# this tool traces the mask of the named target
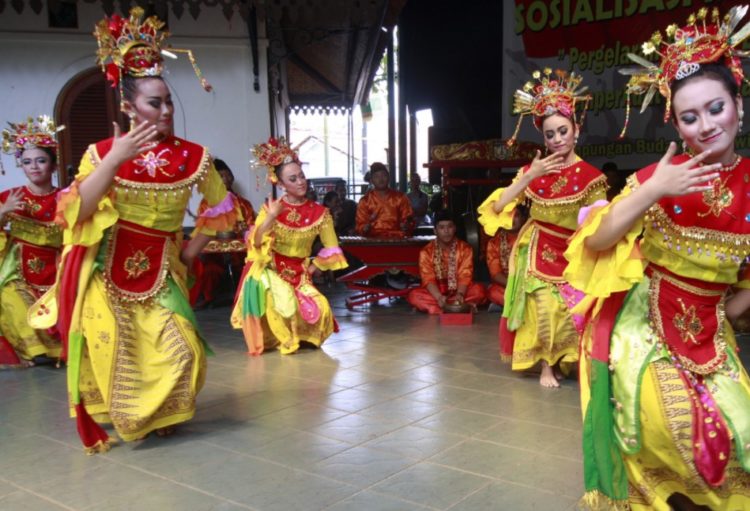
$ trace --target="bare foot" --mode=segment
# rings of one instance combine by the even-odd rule
[[[541,366],[540,385],[547,388],[559,388],[560,384],[555,376],[554,372],[547,362],[543,361]]]

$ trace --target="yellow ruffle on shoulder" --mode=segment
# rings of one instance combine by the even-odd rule
[[[483,227],[485,232],[490,236],[494,236],[498,229],[511,229],[513,222],[513,216],[515,209],[524,199],[524,193],[521,193],[512,200],[504,207],[500,213],[496,213],[493,208],[493,204],[497,201],[508,188],[499,188],[492,193],[477,209],[479,215],[478,221]],[[518,172],[511,185],[517,182],[522,174],[523,169]]]
[[[600,227],[603,218],[612,210],[613,206],[622,200],[632,192],[627,186],[609,205],[597,207],[593,206],[587,217],[569,241],[565,256],[569,263],[564,273],[565,280],[575,288],[582,291],[591,297],[605,298],[616,292],[626,291],[643,278],[646,263],[639,252],[638,240],[643,228],[642,219],[637,220],[627,233],[611,248],[601,251],[592,251],[585,247],[586,239],[593,235]]]
[[[81,203],[79,192],[80,183],[94,171],[95,167],[89,149],[83,157],[74,181],[69,187],[62,191],[58,200],[56,221],[63,229],[63,245],[76,245],[91,246],[101,241],[104,231],[116,223],[119,218],[119,214],[112,201],[109,194],[105,194],[99,201],[93,214],[83,222],[78,221]]]
[[[7,244],[7,235],[4,231],[0,230],[0,256],[1,256],[5,249]]]

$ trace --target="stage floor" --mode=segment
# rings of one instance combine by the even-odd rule
[[[340,284],[323,290],[331,296],[341,328],[319,351],[304,350],[289,358],[272,351],[259,358],[246,358],[240,332],[229,329],[229,307],[198,311],[199,321],[217,356],[209,358],[207,383],[199,397],[197,416],[170,438],[150,437],[143,441],[117,445],[107,455],[84,456],[72,421],[67,415],[64,371],[46,367],[0,373],[0,510],[229,510],[288,511],[533,510],[571,510],[582,491],[578,385],[569,380],[558,390],[541,389],[535,376],[515,375],[499,361],[496,336],[499,313],[480,312],[471,327],[439,327],[438,318],[415,313],[402,301],[349,311],[343,305],[348,291]]]

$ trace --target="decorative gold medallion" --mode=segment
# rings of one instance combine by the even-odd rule
[[[552,249],[549,245],[545,244],[542,251],[542,259],[546,261],[551,263],[556,261],[557,259],[557,255]]]
[[[566,176],[561,176],[561,177],[557,179],[553,185],[551,187],[552,192],[556,194],[558,194],[567,186],[568,182],[568,180]]]
[[[136,175],[145,172],[151,177],[156,177],[157,170],[162,174],[168,177],[172,177],[174,176],[163,169],[171,162],[163,157],[171,154],[171,149],[162,149],[158,154],[151,151],[141,155],[139,158],[134,160],[134,163],[140,167],[140,169],[135,171]]]
[[[734,193],[725,185],[729,178],[724,179],[723,182],[721,178],[716,178],[711,184],[711,189],[707,190],[703,192],[703,201],[710,209],[704,213],[698,213],[698,216],[705,217],[712,214],[717,217],[727,208],[732,204],[734,197]]]
[[[30,213],[35,214],[42,209],[42,205],[38,203],[27,197],[23,199],[23,206],[26,211]]]
[[[290,210],[287,214],[286,218],[289,223],[296,224],[300,222],[301,216],[295,209],[290,209]]]
[[[137,278],[145,272],[149,270],[151,265],[150,260],[144,250],[138,250],[124,261],[123,267],[129,279],[133,279]]]
[[[673,323],[675,327],[680,333],[682,341],[686,343],[689,341],[695,344],[699,344],[695,337],[702,332],[703,328],[702,322],[696,313],[696,308],[694,304],[687,308],[681,298],[677,298],[682,310],[682,313],[677,313],[673,318]]]
[[[39,274],[43,271],[46,266],[46,264],[42,259],[36,256],[27,261],[27,266],[30,272],[35,274]]]

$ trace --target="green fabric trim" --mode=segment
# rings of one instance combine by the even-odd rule
[[[649,322],[649,287],[650,279],[645,278],[629,291],[617,316],[610,343],[610,362],[615,369],[611,377],[613,399],[616,405],[614,409],[615,433],[621,450],[627,454],[634,454],[640,451],[641,446],[640,423],[640,394],[643,375],[651,361],[658,357],[654,334]]]
[[[193,310],[187,298],[182,292],[178,285],[174,281],[171,275],[168,274],[166,280],[166,289],[159,293],[158,298],[158,303],[162,306],[188,320],[194,327],[207,355],[212,356],[215,354],[206,341],[201,331]]]
[[[609,369],[606,363],[596,360],[591,360],[591,397],[585,414],[583,432],[584,474],[584,481],[586,492],[599,492],[614,500],[626,500],[628,496],[628,486],[626,470],[619,450],[614,432],[613,405],[611,401],[611,385]]]
[[[513,274],[509,275],[505,293],[505,305],[503,308],[502,316],[507,318],[508,328],[511,331],[515,331],[522,325],[523,321],[526,299],[526,288],[528,257],[528,244],[518,248],[517,255],[515,261],[516,266]]]
[[[706,378],[706,383],[712,394],[728,426],[732,432],[735,445],[735,452],[741,465],[746,472],[750,472],[750,416],[747,412],[750,408],[750,397],[742,385],[723,369]],[[727,364],[732,372],[741,378],[742,366],[731,349],[727,349]]]
[[[70,398],[73,405],[80,404],[80,392],[79,388],[80,374],[80,367],[82,358],[83,346],[85,342],[82,333],[70,332],[68,342],[68,354],[66,366],[67,370],[67,383],[70,394]]]
[[[0,264],[0,287],[4,287],[9,281],[20,279],[21,277],[18,270],[19,262],[19,246],[15,243],[10,246]]]

